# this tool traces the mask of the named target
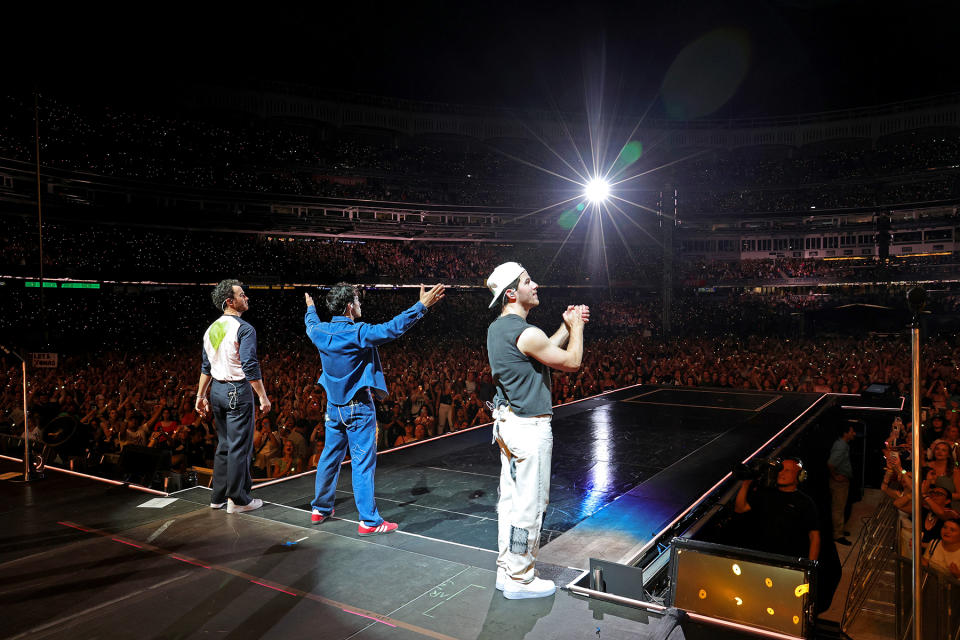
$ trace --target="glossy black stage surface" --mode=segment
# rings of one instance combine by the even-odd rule
[[[28,485],[0,482],[0,605],[4,612],[1,637],[188,637],[211,634],[227,637],[398,638],[550,638],[635,637],[651,633],[658,617],[628,607],[580,598],[564,591],[542,600],[508,601],[495,591],[496,500],[499,460],[488,426],[380,454],[375,490],[382,515],[400,523],[401,531],[383,537],[357,538],[348,464],[340,475],[335,518],[315,527],[309,524],[312,475],[254,489],[268,503],[262,510],[234,516],[208,508],[209,490],[195,487],[154,503],[151,495],[51,472],[46,479]],[[819,394],[784,394],[643,386],[626,389],[558,408],[554,420],[554,470],[539,567],[542,575],[566,584],[576,578],[592,556],[618,561],[649,540],[742,460],[790,425],[799,425],[826,403]],[[17,471],[17,464],[2,463],[0,471]]]

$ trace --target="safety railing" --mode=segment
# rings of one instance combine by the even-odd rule
[[[932,568],[924,568],[921,573],[921,634],[924,640],[956,640],[960,635],[960,582],[951,575]],[[896,607],[896,639],[905,640],[911,637],[913,624],[912,613],[912,592],[911,581],[913,570],[912,562],[909,557],[897,556],[895,603]]]
[[[889,569],[892,560],[896,554],[896,545],[899,528],[897,511],[889,497],[885,496],[872,517],[864,523],[860,534],[861,543],[848,590],[841,622],[841,629],[845,632],[849,629],[856,617],[863,609],[864,604],[883,572]]]

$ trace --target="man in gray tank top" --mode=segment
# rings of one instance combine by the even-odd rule
[[[495,442],[500,446],[501,466],[498,508],[498,557],[497,586],[508,599],[536,598],[550,596],[555,592],[555,583],[535,576],[535,563],[543,520],[549,497],[553,437],[552,432],[551,369],[572,372],[580,368],[583,352],[583,329],[590,316],[587,305],[569,306],[563,314],[563,325],[549,337],[540,329],[526,322],[528,313],[539,304],[538,286],[519,263],[508,262],[498,266],[485,283],[494,296],[489,308],[500,306],[501,314],[488,328],[487,347],[492,376],[497,389],[494,399],[493,426]]]

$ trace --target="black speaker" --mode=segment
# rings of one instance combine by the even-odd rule
[[[121,452],[119,462],[120,467],[125,477],[141,477],[145,483],[150,483],[158,471],[170,470],[171,466],[171,450],[164,448],[153,448],[137,445],[126,445]]]

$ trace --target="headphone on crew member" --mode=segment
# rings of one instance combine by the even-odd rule
[[[797,484],[801,484],[808,479],[808,473],[803,467],[803,462],[799,457],[795,456],[787,456],[780,461],[781,465],[785,461],[793,461],[798,466],[799,470],[797,477]]]

